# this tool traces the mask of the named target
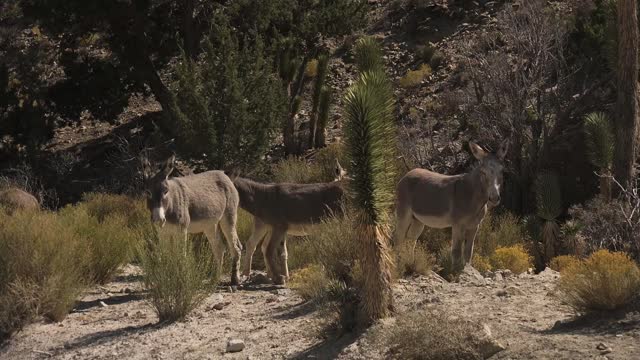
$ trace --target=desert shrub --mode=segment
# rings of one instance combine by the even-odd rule
[[[574,256],[570,255],[561,255],[551,259],[550,264],[549,262],[549,267],[553,270],[561,272],[565,269],[576,264],[580,259]]]
[[[531,257],[522,245],[513,245],[515,246],[503,247],[498,248],[493,255],[489,258],[491,264],[494,269],[507,269],[512,271],[513,273],[518,274],[525,272],[532,266],[532,261]]]
[[[321,182],[321,168],[315,164],[308,163],[304,158],[294,157],[288,157],[272,166],[273,177],[273,181],[279,183],[312,183]]]
[[[444,54],[443,53],[439,51],[435,51],[431,58],[429,62],[430,68],[436,70],[442,66],[445,60]]]
[[[142,233],[139,227],[141,223],[133,221],[122,213],[115,212],[98,214],[91,211],[91,207],[86,204],[81,204],[76,206],[68,206],[59,212],[60,221],[68,226],[84,241],[88,248],[87,256],[88,260],[86,275],[88,281],[103,284],[111,280],[121,266],[131,260],[136,245],[141,239]],[[137,227],[131,229],[130,225]],[[91,216],[92,213],[99,216]]]
[[[149,225],[149,212],[143,199],[136,199],[123,195],[99,193],[84,193],[82,203],[88,214],[92,217],[96,218],[99,222],[103,222],[108,216],[120,216],[127,219],[126,225],[130,228],[134,228],[141,226]]]
[[[523,244],[527,238],[527,232],[520,219],[510,213],[506,213],[495,217],[491,216],[487,216],[481,224],[477,234],[474,246],[475,252],[486,257],[491,256],[498,247],[507,247],[519,244]]]
[[[0,329],[1,333],[8,334],[17,329],[33,315],[43,315],[55,321],[61,321],[72,308],[76,299],[86,284],[85,277],[88,248],[83,238],[70,228],[53,213],[45,212],[34,213],[25,212],[9,217],[0,217],[0,303],[11,303],[10,307],[3,307],[1,314],[3,318],[0,322],[8,328]]]
[[[242,209],[238,208],[237,216],[236,229],[239,239],[242,241],[243,245],[250,236],[253,231],[253,215]]]
[[[427,275],[436,266],[436,258],[432,254],[428,252],[425,245],[419,242],[415,243],[415,245],[409,241],[405,241],[404,243],[394,248],[396,263],[396,277],[404,277],[414,275]]]
[[[474,338],[479,330],[472,324],[459,318],[448,316],[444,313],[435,311],[419,310],[399,316],[396,321],[389,329],[381,331],[377,336],[382,338],[389,350],[389,358],[430,360],[451,359],[482,359]]]
[[[295,291],[305,300],[310,301],[321,302],[329,290],[330,280],[320,265],[315,264],[292,272],[289,286]]]
[[[194,251],[188,242],[184,242],[180,234],[167,232],[160,236],[146,242],[139,246],[141,264],[144,271],[144,283],[148,291],[148,302],[156,312],[160,321],[174,321],[183,319],[195,308],[199,305],[216,286],[216,282],[210,279],[210,271],[213,266],[213,260],[209,253],[203,249]]]
[[[485,274],[493,269],[491,264],[490,259],[484,256],[476,254],[474,254],[472,260],[472,266],[482,274]]]
[[[288,236],[287,240],[288,258],[288,266],[290,270],[302,269],[305,268],[316,261],[315,247],[310,245],[311,240],[305,237],[300,237]]]
[[[425,78],[431,75],[432,70],[430,66],[426,64],[422,64],[419,69],[415,70],[409,70],[405,75],[405,76],[400,79],[399,84],[402,88],[407,88],[419,86]]]
[[[637,260],[640,260],[640,214],[638,209],[634,210],[640,202],[621,200],[604,201],[600,198],[596,198],[583,205],[576,205],[569,209],[569,213],[579,230],[577,232],[586,247],[586,252],[591,253],[600,249],[607,249],[613,251],[622,251],[628,253]]]
[[[316,77],[318,73],[318,59],[311,59],[306,65],[305,72],[305,76],[311,78]]]
[[[561,270],[561,276],[559,284],[563,300],[576,311],[580,313],[603,310],[613,310],[628,304],[640,291],[640,271],[637,265],[627,254],[619,252],[611,252],[607,250],[598,250],[585,260],[570,263],[567,267]]]
[[[315,164],[320,170],[320,182],[327,182],[335,180],[335,161],[337,159],[343,168],[347,166],[348,164],[343,146],[338,143],[333,143],[317,151],[315,157]],[[349,168],[345,168],[346,171],[349,172]]]

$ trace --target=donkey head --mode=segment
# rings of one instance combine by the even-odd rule
[[[475,158],[480,161],[478,169],[480,177],[480,184],[487,197],[489,205],[496,206],[500,203],[501,197],[501,189],[503,178],[503,173],[504,167],[503,162],[509,146],[508,140],[504,140],[500,146],[499,150],[495,154],[487,152],[475,143],[470,141],[469,146]]]
[[[155,223],[160,223],[163,227],[167,219],[165,213],[169,205],[169,187],[168,178],[174,168],[175,156],[172,155],[163,165],[159,171],[153,174],[148,159],[144,158],[142,159],[143,169],[143,174],[147,196],[147,205],[152,214],[152,221]]]
[[[338,160],[339,159],[335,159],[334,174],[334,181],[339,181],[344,179],[347,178],[347,172],[340,164]]]

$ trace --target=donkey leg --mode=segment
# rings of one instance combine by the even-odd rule
[[[282,258],[281,250],[286,236],[286,229],[279,227],[274,227],[271,236],[271,238],[267,247],[266,257],[271,271],[271,277],[275,285],[284,285],[286,281],[286,273],[285,267],[287,265],[282,263],[287,260]]]
[[[249,276],[251,272],[252,260],[253,255],[257,247],[261,240],[263,240],[268,231],[268,227],[262,221],[257,218],[254,218],[254,228],[252,233],[250,237],[246,243],[246,252],[245,257],[243,263],[243,275]]]
[[[454,272],[462,270],[464,266],[463,259],[463,249],[465,234],[464,228],[457,226],[452,226],[452,248],[451,253],[452,265]]]
[[[417,241],[419,237],[424,229],[424,224],[423,224],[418,220],[414,218],[412,222],[410,224],[406,233],[406,239],[411,242],[410,243],[412,246],[412,253],[414,252]]]
[[[221,274],[223,265],[224,257],[226,246],[224,242],[219,233],[219,228],[218,224],[217,224],[210,228],[205,231],[205,235],[207,238],[213,254],[214,262],[218,276]]]
[[[465,230],[464,243],[464,264],[471,264],[473,253],[474,248],[474,244],[478,229],[478,226],[474,227],[470,227]]]
[[[268,255],[269,247],[270,242],[273,234],[273,229],[269,226],[267,226],[266,233],[262,242],[261,249],[263,256],[263,262],[265,266],[266,275],[271,278],[273,274],[273,270],[271,267],[271,262]]]
[[[401,246],[407,238],[409,234],[408,233],[413,222],[412,216],[408,210],[398,208],[396,212],[396,227],[394,235],[393,240],[392,246],[397,247]]]
[[[237,218],[236,214],[230,215],[223,216],[220,222],[220,227],[225,237],[227,246],[232,258],[232,262],[231,285],[237,285],[240,283],[240,275],[239,273],[242,247],[236,229],[236,222]]]

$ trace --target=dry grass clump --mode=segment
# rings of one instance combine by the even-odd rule
[[[449,316],[440,312],[422,310],[404,314],[396,319],[396,323],[379,334],[388,349],[388,358],[399,359],[433,360],[452,359],[471,360],[482,359],[481,355],[477,348],[477,344],[473,336],[479,332],[474,325],[461,319]]]
[[[311,59],[306,65],[305,72],[305,76],[311,78],[316,77],[318,73],[318,59]]]
[[[144,282],[148,292],[148,301],[158,315],[160,322],[182,320],[194,309],[203,302],[216,285],[215,281],[209,279],[211,269],[214,263],[210,253],[204,249],[192,249],[189,242],[185,243],[181,234],[166,232],[160,236],[139,246],[141,264],[144,271]],[[202,246],[206,246],[203,242]]]
[[[308,163],[304,158],[294,157],[289,157],[284,159],[272,166],[273,177],[273,181],[277,183],[313,183],[320,182],[321,176],[321,170],[317,165]]]
[[[415,275],[426,275],[436,267],[436,257],[427,251],[425,244],[418,242],[414,244],[409,241],[405,241],[403,244],[394,248],[396,264],[396,276],[400,278]]]
[[[55,321],[64,319],[73,306],[76,298],[85,286],[89,250],[87,242],[75,231],[58,218],[56,214],[48,212],[22,212],[9,216],[0,216],[0,304],[10,304],[0,308],[0,337],[7,336],[22,326],[34,316],[43,315]]]
[[[399,84],[402,88],[407,88],[419,86],[425,78],[431,75],[432,71],[431,66],[426,64],[422,64],[417,70],[409,70],[405,75],[405,76],[400,79]]]
[[[506,269],[510,270],[515,274],[519,274],[527,271],[532,265],[532,259],[531,257],[522,245],[516,245],[514,246],[498,248],[495,252],[489,259],[493,269]]]
[[[629,304],[640,292],[640,270],[637,265],[627,254],[619,252],[611,252],[607,250],[600,250],[590,255],[587,259],[570,263],[567,267],[561,270],[561,276],[559,284],[563,300],[578,313],[585,313],[594,311],[613,310]]]
[[[551,269],[560,272],[569,267],[580,261],[580,259],[575,256],[571,255],[562,255],[555,257],[550,261],[549,266]]]
[[[100,193],[88,193],[83,196],[82,204],[86,209],[87,213],[92,217],[97,218],[98,222],[103,222],[108,216],[120,216],[126,218],[128,227],[133,228],[149,224],[149,212],[143,200],[134,198],[124,195]]]

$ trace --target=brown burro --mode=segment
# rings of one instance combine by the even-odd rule
[[[10,187],[5,189],[0,190],[0,207],[4,208],[10,216],[16,211],[27,210],[40,210],[40,205],[37,199],[29,193],[16,187]]]
[[[451,253],[454,269],[460,269],[471,262],[475,237],[479,226],[486,214],[488,207],[499,205],[503,174],[503,162],[508,146],[508,141],[504,141],[496,154],[489,153],[473,142],[468,143],[472,153],[479,163],[470,173],[449,176],[422,169],[411,170],[402,178],[397,186],[397,206],[396,210],[397,222],[394,245],[398,246],[408,239],[415,244],[425,225],[432,228],[452,228],[452,248]]]
[[[239,283],[239,269],[242,246],[240,242],[236,231],[237,211],[239,200],[237,191],[230,179],[223,171],[209,171],[187,176],[168,178],[173,171],[175,157],[171,156],[157,174],[151,174],[151,166],[147,158],[142,158],[144,178],[148,194],[148,207],[151,212],[152,221],[162,227],[168,224],[170,228],[175,228],[184,234],[185,242],[189,233],[205,233],[213,252],[218,269],[222,269],[222,265],[225,248],[225,244],[220,238],[218,229],[222,231],[226,240],[226,246],[232,257],[232,264],[231,283],[235,285]]]
[[[344,195],[343,183],[346,173],[336,159],[335,176],[335,181],[326,183],[301,184],[287,183],[260,183],[241,177],[234,177],[233,182],[240,196],[240,207],[254,216],[254,229],[246,244],[246,251],[243,270],[245,276],[250,276],[252,256],[258,244],[262,241],[262,250],[268,275],[275,284],[284,284],[289,276],[287,260],[286,235],[304,236],[314,232],[314,226],[321,222],[322,218],[342,211],[342,202]]]

